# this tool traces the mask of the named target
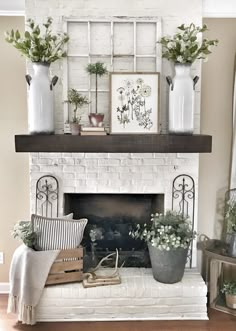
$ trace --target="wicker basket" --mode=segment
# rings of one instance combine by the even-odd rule
[[[47,280],[45,285],[51,285],[83,281],[83,247],[78,247],[80,248],[73,249],[61,250],[61,251],[54,262],[49,272]]]

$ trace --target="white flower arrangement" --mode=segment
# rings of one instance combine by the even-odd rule
[[[182,25],[178,27],[179,32],[178,32],[172,37],[166,36],[161,38],[160,42],[159,42],[162,46],[162,57],[166,59],[175,63],[186,64],[192,64],[196,59],[200,59],[207,60],[207,56],[211,53],[211,47],[218,45],[218,39],[210,40],[205,38],[201,41],[198,39],[198,35],[206,31],[208,26],[204,24],[203,27],[196,26],[192,23],[188,26]]]
[[[138,224],[134,230],[129,233],[135,239],[139,239],[152,244],[152,246],[156,247],[161,250],[165,250],[168,251],[179,248],[188,248],[190,243],[196,236],[196,232],[192,230],[192,226],[190,222],[187,217],[183,217],[183,215],[173,211],[167,211],[165,215],[156,213],[151,215],[151,220],[150,224]]]

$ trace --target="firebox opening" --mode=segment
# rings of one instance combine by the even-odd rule
[[[94,194],[66,193],[64,196],[64,214],[74,212],[74,219],[85,218],[89,219],[86,227],[82,244],[85,248],[84,264],[88,267],[95,265],[99,259],[118,249],[120,253],[120,263],[124,262],[126,267],[148,267],[150,263],[148,254],[146,244],[141,241],[135,240],[130,237],[129,233],[133,226],[138,223],[146,223],[150,222],[150,217],[152,213],[163,213],[164,209],[164,194]]]

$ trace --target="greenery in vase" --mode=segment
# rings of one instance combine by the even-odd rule
[[[218,39],[210,40],[203,38],[201,42],[198,39],[198,35],[206,31],[208,26],[204,24],[201,28],[192,23],[188,26],[182,25],[178,27],[178,32],[171,37],[168,36],[162,37],[159,43],[162,45],[162,57],[166,59],[175,63],[184,64],[192,64],[195,60],[200,59],[206,60],[208,55],[212,53],[210,47],[218,45]]]
[[[87,97],[81,94],[75,89],[71,88],[68,92],[68,100],[64,101],[72,105],[74,105],[73,114],[72,122],[75,123],[79,123],[81,119],[81,116],[78,117],[77,112],[78,108],[80,108],[84,105],[89,104]]]
[[[104,64],[105,63],[99,62],[95,62],[97,63],[89,64],[87,65],[86,70],[90,75],[95,75],[95,110],[96,114],[98,113],[97,110],[97,106],[98,82],[98,76],[101,77],[106,74],[108,73],[108,71]]]
[[[25,221],[18,221],[14,226],[12,233],[13,237],[16,238],[21,241],[27,246],[31,248],[33,248],[35,244],[36,240],[36,232],[33,231],[33,228],[31,222]]]
[[[44,34],[38,25],[31,19],[27,19],[27,24],[29,28],[29,31],[26,31],[23,36],[18,30],[11,30],[11,32],[6,32],[6,41],[13,45],[23,55],[33,62],[49,64],[53,62],[66,56],[66,52],[64,50],[64,45],[68,42],[69,38],[67,34],[53,34],[51,28],[52,23],[53,19],[49,17],[43,25],[45,29]]]
[[[232,295],[236,295],[236,281],[228,281],[223,283],[223,288],[222,286],[221,292],[227,294]]]
[[[192,226],[187,217],[183,217],[183,215],[173,211],[167,211],[165,215],[156,213],[151,215],[151,220],[150,224],[137,224],[136,228],[129,233],[135,239],[140,239],[144,241],[161,250],[167,250],[167,251],[179,248],[188,248],[189,244],[196,236],[196,232],[192,230]]]
[[[236,232],[236,202],[234,201],[228,201],[226,204],[225,220],[227,225],[227,232],[233,233],[231,232]]]

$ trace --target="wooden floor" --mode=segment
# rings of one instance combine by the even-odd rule
[[[38,323],[34,326],[28,326],[17,323],[14,315],[6,313],[7,301],[7,295],[0,295],[0,331],[13,331],[19,330],[30,331],[34,330],[41,331],[168,331],[232,331],[236,331],[236,317],[210,309],[209,312],[209,321],[154,321],[120,322],[72,322]]]

